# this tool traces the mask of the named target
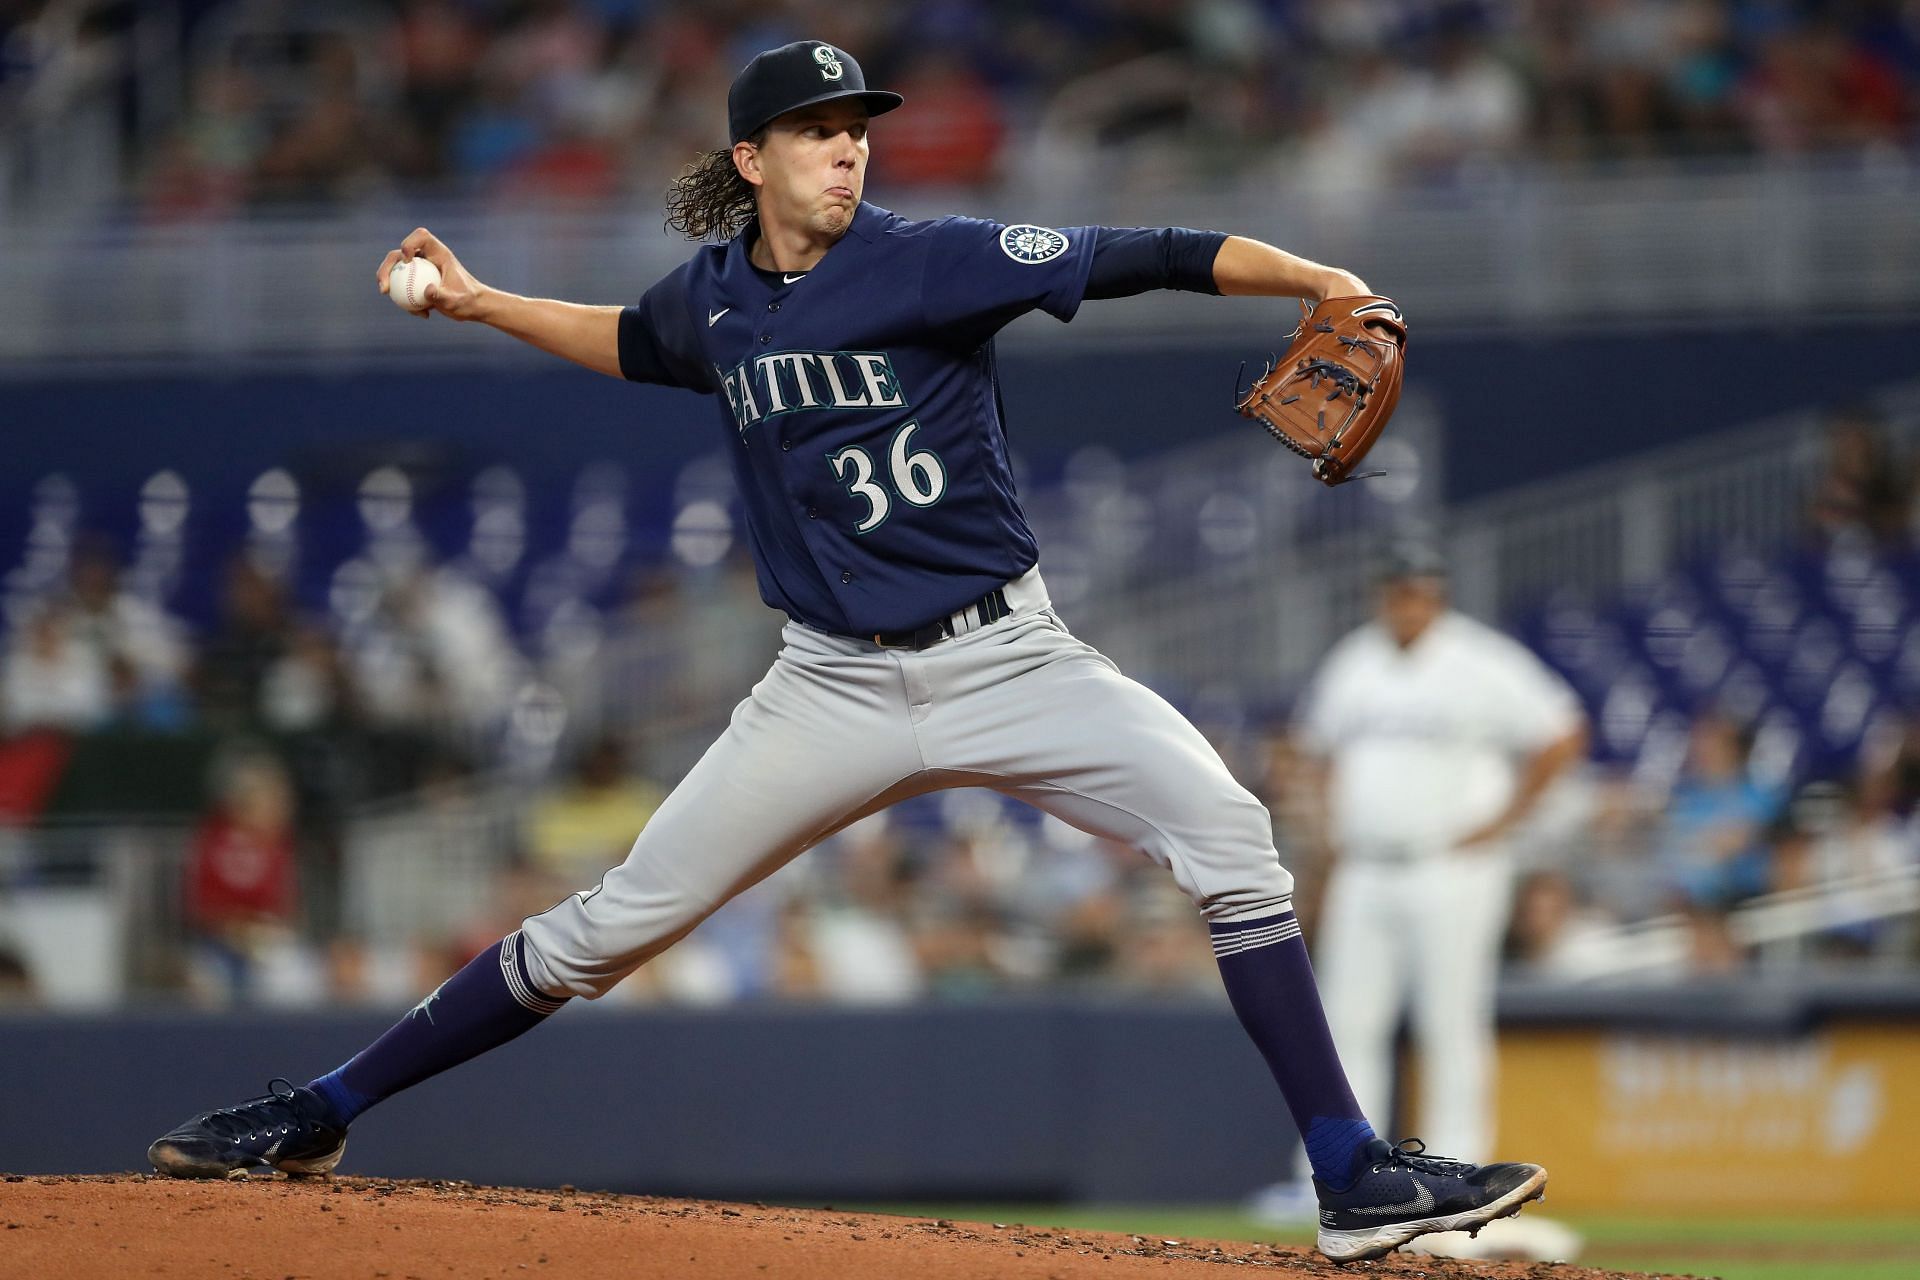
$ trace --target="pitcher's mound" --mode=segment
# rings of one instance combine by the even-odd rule
[[[226,1183],[181,1181],[138,1175],[53,1177],[8,1175],[0,1187],[0,1270],[9,1276],[81,1279],[159,1275],[227,1280],[428,1280],[506,1277],[510,1280],[657,1277],[675,1280],[972,1280],[1154,1277],[1158,1280],[1221,1280],[1226,1266],[1278,1277],[1425,1277],[1431,1280],[1598,1280],[1623,1274],[1569,1266],[1473,1263],[1406,1256],[1339,1268],[1303,1250],[993,1224],[563,1191],[555,1192],[371,1179],[289,1180],[275,1176]]]

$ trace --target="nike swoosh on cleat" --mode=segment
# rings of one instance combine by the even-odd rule
[[[1415,1216],[1427,1213],[1434,1208],[1435,1203],[1431,1190],[1424,1185],[1417,1185],[1414,1198],[1406,1202],[1390,1205],[1348,1208],[1345,1212],[1360,1216],[1388,1216],[1392,1215]]]
[[[717,322],[721,318],[732,309],[729,307],[714,311],[709,313],[708,320],[709,327],[713,327]]]

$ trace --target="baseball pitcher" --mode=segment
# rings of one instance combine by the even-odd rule
[[[1163,289],[1345,301],[1344,321],[1313,332],[1331,350],[1288,366],[1303,386],[1270,381],[1257,410],[1277,415],[1287,396],[1322,396],[1311,451],[1323,480],[1338,481],[1376,427],[1357,408],[1405,340],[1397,308],[1378,308],[1360,279],[1246,238],[1190,230],[1006,225],[959,216],[915,222],[863,201],[873,119],[902,105],[899,95],[868,89],[856,60],[828,43],[804,40],[759,54],[729,91],[730,147],[707,154],[669,194],[669,224],[708,244],[624,309],[521,297],[485,286],[427,229],[414,230],[378,269],[383,291],[395,264],[423,255],[441,276],[425,293],[430,310],[499,331],[610,376],[674,386],[708,397],[729,449],[764,600],[787,616],[782,650],[717,741],[658,810],[622,864],[485,951],[352,1060],[300,1087],[277,1079],[266,1096],[197,1116],[152,1144],[152,1164],[176,1176],[217,1176],[252,1165],[324,1173],[339,1161],[349,1124],[378,1101],[527,1031],[577,997],[596,998],[687,933],[724,902],[845,825],[906,797],[952,786],[991,786],[1158,861],[1205,914],[1233,1007],[1270,1067],[1310,1151],[1321,1203],[1320,1249],[1336,1260],[1376,1257],[1423,1233],[1467,1227],[1512,1213],[1543,1190],[1546,1172],[1531,1164],[1468,1165],[1379,1140],[1354,1098],[1333,1048],[1265,811],[1176,710],[1072,635],[1050,606],[1036,546],[1014,491],[995,364],[994,334],[1029,310],[1069,320],[1084,301]],[[1341,352],[1362,354],[1360,375],[1341,366]]]

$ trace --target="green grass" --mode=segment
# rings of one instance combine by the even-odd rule
[[[1579,1263],[1590,1266],[1737,1280],[1916,1280],[1920,1275],[1920,1216],[1851,1218],[1556,1216],[1588,1239]],[[866,1210],[911,1216],[1117,1232],[1164,1238],[1311,1244],[1311,1229],[1275,1230],[1233,1208],[978,1204],[865,1205]]]

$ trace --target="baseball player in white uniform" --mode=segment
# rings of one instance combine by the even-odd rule
[[[1305,694],[1295,724],[1303,755],[1319,765],[1325,842],[1334,855],[1318,932],[1316,966],[1335,1039],[1361,1107],[1371,1117],[1392,1114],[1395,1037],[1403,1012],[1409,1015],[1420,1058],[1419,1127],[1436,1148],[1482,1159],[1493,1141],[1494,1000],[1500,948],[1509,914],[1514,878],[1513,834],[1552,782],[1585,754],[1586,725],[1574,692],[1519,642],[1450,608],[1441,561],[1423,548],[1397,547],[1380,582],[1378,616],[1336,643]]]

